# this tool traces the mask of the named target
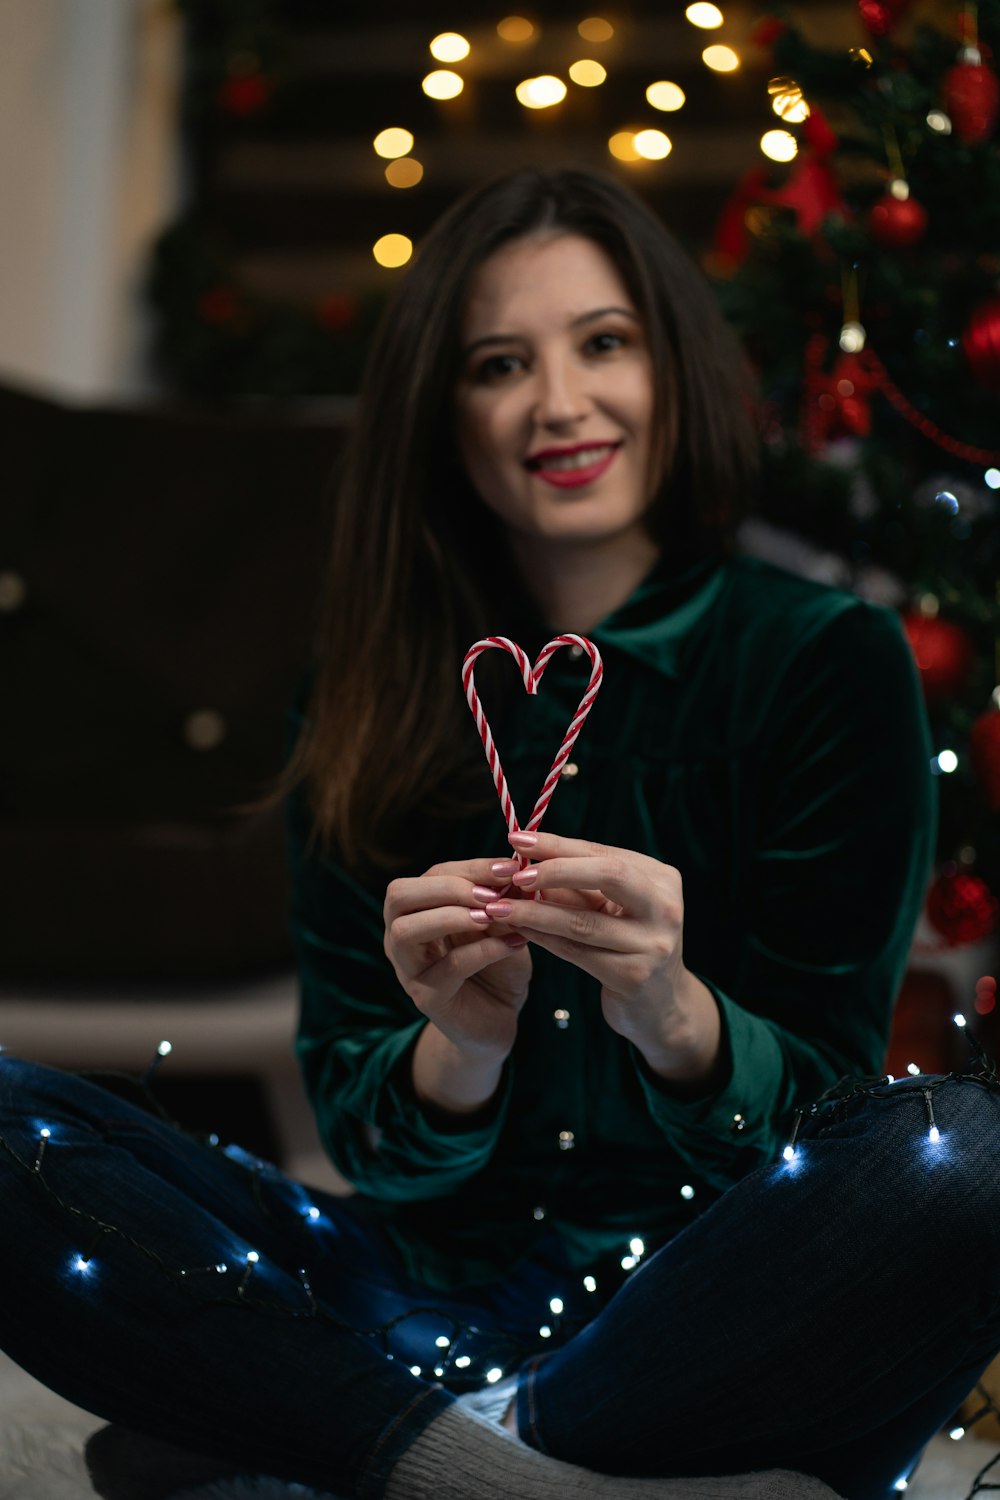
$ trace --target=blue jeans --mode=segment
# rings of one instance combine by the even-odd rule
[[[595,1298],[563,1264],[554,1241],[501,1285],[445,1296],[406,1280],[393,1247],[363,1205],[310,1191],[240,1153],[195,1141],[88,1081],[4,1056],[0,1058],[0,1346],[46,1385],[101,1416],[256,1471],[375,1500],[408,1444],[454,1399],[435,1373],[484,1380],[488,1368],[519,1368],[518,1419],[525,1441],[564,1460],[612,1474],[708,1474],[782,1466],[816,1474],[850,1500],[886,1500],[1000,1345],[1000,1093],[980,1081],[951,1079],[932,1090],[939,1140],[929,1141],[924,1078],[882,1086],[807,1120],[793,1158],[756,1170],[641,1266],[587,1324],[559,1345],[549,1299],[563,1301],[562,1331],[594,1310]]]

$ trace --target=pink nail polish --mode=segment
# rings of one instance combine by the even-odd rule
[[[512,883],[522,888],[528,888],[534,886],[538,879],[539,874],[539,870],[538,866],[531,866],[513,875],[512,879]]]
[[[485,910],[474,909],[469,912],[470,919],[478,925],[489,925],[491,920]]]
[[[484,906],[498,897],[499,893],[496,889],[479,885],[474,885],[472,893],[475,900]]]
[[[487,913],[490,917],[505,918],[511,915],[513,910],[512,902],[504,901],[493,901],[488,904],[486,909]]]
[[[517,861],[512,859],[500,859],[492,863],[490,867],[491,871],[495,876],[508,878],[514,874],[519,868]]]
[[[537,834],[533,832],[520,831],[509,835],[509,841],[517,850],[527,850],[532,848],[537,844],[538,838]]]

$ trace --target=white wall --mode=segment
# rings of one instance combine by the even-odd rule
[[[153,237],[176,213],[181,190],[177,124],[181,22],[170,0],[0,0],[0,380],[82,400],[136,397],[154,389],[144,361],[145,323],[141,286]]]

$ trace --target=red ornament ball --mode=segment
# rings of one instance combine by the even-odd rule
[[[1000,811],[1000,709],[991,708],[977,718],[972,725],[969,737],[970,760],[988,805],[992,811]]]
[[[978,383],[991,390],[1000,390],[1000,297],[991,297],[974,309],[962,334],[962,347],[971,372]]]
[[[218,103],[224,113],[239,118],[247,118],[261,112],[269,101],[272,86],[265,75],[259,72],[233,74],[222,83],[218,91]]]
[[[990,1014],[996,1007],[997,980],[992,976],[983,976],[976,982],[974,1006],[978,1014],[983,1015]]]
[[[902,625],[914,655],[926,701],[932,705],[953,696],[963,688],[973,664],[974,652],[971,640],[962,628],[948,621],[916,611],[909,611],[902,616]]]
[[[902,199],[897,198],[891,193],[887,193],[872,206],[869,215],[869,228],[873,239],[884,248],[895,249],[907,248],[919,242],[926,230],[928,217],[925,208],[912,196]]]
[[[881,38],[888,34],[906,7],[908,0],[858,0],[858,9],[862,21],[871,36]]]
[[[947,71],[944,80],[944,93],[945,107],[951,118],[955,133],[964,144],[976,144],[988,139],[993,135],[1000,107],[1000,87],[996,74],[983,60],[978,48],[968,48],[962,58]]]
[[[953,864],[946,864],[931,884],[926,903],[927,922],[945,939],[946,946],[956,947],[982,940],[996,929],[1000,915],[1000,904],[984,881],[978,877],[958,870]]]

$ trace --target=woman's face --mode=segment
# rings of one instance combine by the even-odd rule
[[[555,542],[608,542],[642,529],[653,491],[649,473],[654,399],[653,369],[642,322],[613,261],[595,242],[570,232],[512,240],[481,264],[472,281],[462,325],[462,352],[454,404],[456,442],[466,474],[483,501],[515,534]]]

